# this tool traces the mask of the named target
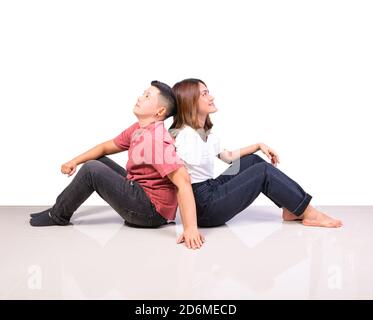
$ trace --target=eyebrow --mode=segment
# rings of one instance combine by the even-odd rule
[[[207,89],[202,90],[200,93],[208,92],[207,93],[210,91]]]

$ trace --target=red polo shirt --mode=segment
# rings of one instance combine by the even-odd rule
[[[184,166],[182,160],[177,156],[172,138],[164,127],[163,121],[152,123],[142,129],[137,122],[125,130],[112,140],[121,150],[128,150],[128,161],[126,166],[127,174],[127,179],[135,181],[140,184],[148,196],[158,212],[165,218],[169,220],[174,220],[178,203],[177,204],[176,188],[172,182],[168,179],[167,175],[179,168]]]

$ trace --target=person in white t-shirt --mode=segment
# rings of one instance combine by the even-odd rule
[[[312,196],[304,191],[301,186],[277,168],[279,161],[279,156],[274,150],[263,143],[258,143],[233,151],[229,151],[221,148],[218,138],[211,132],[212,124],[209,115],[217,111],[214,102],[214,98],[203,81],[198,79],[186,79],[175,84],[173,88],[177,101],[177,113],[174,117],[174,121],[170,128],[170,133],[175,139],[176,152],[184,162],[190,176],[196,202],[198,225],[202,227],[210,227],[222,225],[246,208],[262,193],[275,203],[278,207],[283,209],[282,216],[285,221],[292,221],[301,220],[304,226],[335,227],[341,227],[343,222],[315,209],[310,203]],[[214,168],[214,160],[216,156],[231,166],[218,177],[213,178]],[[260,150],[270,159],[270,163],[254,153]]]

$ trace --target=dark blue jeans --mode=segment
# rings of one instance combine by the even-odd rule
[[[192,185],[196,202],[197,210],[197,217],[198,225],[202,227],[210,227],[224,224],[246,208],[258,197],[261,192],[276,204],[280,208],[284,207],[293,213],[298,216],[302,215],[311,200],[311,195],[307,194],[298,184],[274,166],[255,154],[250,154],[235,161],[240,161],[239,172],[233,175],[227,174],[229,169],[215,179],[211,179],[198,183]]]
[[[51,216],[55,222],[61,225],[68,224],[73,214],[86,199],[95,191],[126,221],[128,225],[140,227],[158,227],[167,223],[167,220],[160,215],[140,185],[136,182],[126,179],[127,173],[125,169],[109,158],[105,156],[95,160],[87,161],[76,174],[71,182],[56,199],[56,202],[51,209]]]

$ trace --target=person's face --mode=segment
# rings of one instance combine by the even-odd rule
[[[216,112],[217,110],[214,103],[214,97],[210,95],[209,91],[205,85],[201,83],[199,83],[199,88],[200,94],[198,102],[198,113],[206,115]]]
[[[149,88],[144,91],[143,95],[138,98],[133,110],[133,111],[136,116],[145,117],[149,117],[153,116],[156,117],[158,112],[160,111],[159,104],[159,95],[160,91],[155,87],[154,86],[150,86]]]

